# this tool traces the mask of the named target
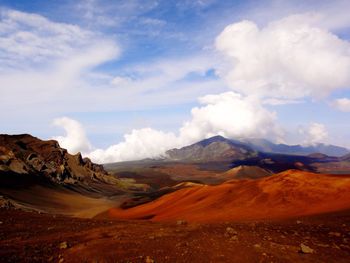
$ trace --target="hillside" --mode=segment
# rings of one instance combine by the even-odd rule
[[[45,212],[65,214],[78,216],[89,217],[93,216],[100,212],[118,204],[120,197],[128,192],[129,188],[142,190],[148,186],[124,182],[106,172],[102,166],[91,162],[89,158],[82,158],[81,154],[72,155],[67,152],[67,150],[60,147],[57,141],[52,140],[44,141],[27,134],[20,135],[0,135],[0,201],[22,209],[27,209]]]
[[[250,166],[240,165],[242,166],[235,167],[229,170],[222,174],[228,179],[256,179],[269,176],[273,174],[262,168],[255,166]]]
[[[154,221],[169,221],[180,219],[196,222],[209,222],[257,219],[273,219],[324,213],[350,208],[350,176],[337,176],[316,174],[294,170],[290,170],[279,174],[257,180],[234,180],[215,186],[197,186],[180,190],[164,196],[153,202],[133,208],[124,210],[120,209],[111,209],[109,213],[110,217],[128,219],[150,219]]]

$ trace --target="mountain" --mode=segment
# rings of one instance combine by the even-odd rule
[[[316,153],[328,156],[340,157],[350,153],[348,149],[339,146],[320,144],[309,146],[295,145],[277,144],[265,139],[255,139],[257,138],[234,140],[225,138],[221,136],[213,136],[215,137],[208,138],[191,145],[178,149],[172,149],[166,152],[166,160],[171,161],[199,162],[203,163],[208,162],[219,162],[248,159],[253,157],[257,157],[260,153],[265,153],[289,155],[300,156],[308,156],[315,159],[316,157],[322,155],[315,155]]]
[[[344,155],[350,153],[349,149],[342,147],[333,145],[319,144],[307,146],[296,145],[276,144],[273,143],[268,140],[264,139],[250,138],[252,139],[243,139],[242,142],[256,151],[272,153],[276,153],[296,155],[307,155],[315,153],[321,153],[330,156],[334,156],[339,157]]]
[[[340,159],[341,161],[350,162],[350,153],[348,154],[347,154],[341,157]]]
[[[209,162],[224,161],[239,160],[248,158],[256,156],[257,152],[252,149],[248,146],[240,142],[227,139],[221,136],[215,136],[208,139],[203,140],[194,144],[178,149],[174,149],[170,150],[165,153],[167,160],[177,161],[192,162]]]
[[[350,208],[350,176],[338,176],[323,174],[318,174],[295,170],[289,170],[278,174],[256,180],[232,180],[216,186],[201,185],[179,190],[163,196],[153,202],[124,210],[116,208],[109,209],[109,217],[123,219],[149,219],[153,221],[162,221],[185,220],[192,222],[220,222],[242,220],[273,219],[286,218],[346,210]]]

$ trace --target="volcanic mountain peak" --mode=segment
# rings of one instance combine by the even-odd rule
[[[214,136],[191,145],[178,149],[173,149],[166,152],[167,158],[171,160],[176,160],[198,162],[207,162],[226,161],[230,161],[233,159],[243,159],[249,157],[255,156],[257,153],[247,146],[239,142],[232,140],[227,139],[221,136]]]

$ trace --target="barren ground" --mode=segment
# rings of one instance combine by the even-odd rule
[[[190,223],[177,224],[177,222],[159,223],[144,221],[124,221],[101,219],[83,219],[21,211],[1,209],[0,214],[0,254],[1,262],[350,262],[350,211],[322,215],[298,218],[280,221],[257,221],[231,222],[207,224]],[[311,254],[300,253],[301,242],[314,250]]]

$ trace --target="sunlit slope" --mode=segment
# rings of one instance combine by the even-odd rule
[[[114,218],[135,219],[150,219],[154,221],[164,221],[182,219],[197,222],[209,222],[233,220],[262,219],[284,218],[296,216],[322,213],[350,208],[350,176],[340,176],[316,174],[294,170],[289,170],[282,173],[256,180],[233,180],[217,186],[196,186],[171,193],[147,204],[125,210],[119,209],[109,209],[109,215]]]

